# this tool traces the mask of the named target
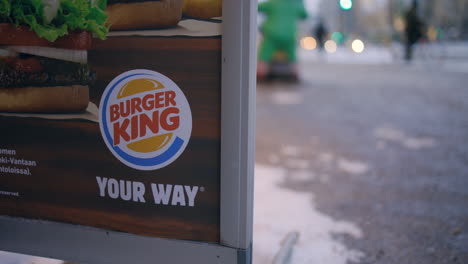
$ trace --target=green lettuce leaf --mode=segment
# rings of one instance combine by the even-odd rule
[[[88,31],[92,33],[94,37],[105,39],[109,29],[105,24],[107,20],[107,16],[105,12],[107,0],[60,0],[60,6],[58,10],[57,15],[49,24],[44,20],[44,5],[42,0],[0,0],[0,21],[9,21],[17,25],[27,25],[39,36],[53,42],[58,38],[66,35],[70,32],[76,30]]]
[[[10,15],[11,5],[9,0],[0,0],[0,18],[5,18],[9,17]],[[1,19],[0,20],[1,22]]]
[[[66,0],[62,0],[57,16],[51,23],[66,24],[69,30],[83,30],[92,32],[94,36],[105,40],[109,28],[104,24],[107,20],[107,16],[105,12],[105,8],[100,8],[106,5],[106,1],[96,1],[84,0],[80,1]]]

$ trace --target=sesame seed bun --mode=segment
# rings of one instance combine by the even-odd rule
[[[182,0],[161,0],[159,1],[149,1],[129,3],[119,3],[108,5],[107,9],[108,19],[107,23],[111,26],[111,30],[147,29],[152,28],[164,28],[176,26],[180,20],[182,15]]]

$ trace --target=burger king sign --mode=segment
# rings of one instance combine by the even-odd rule
[[[164,167],[172,163],[182,154],[190,139],[192,127],[192,117],[190,107],[184,94],[174,82],[162,74],[148,70],[133,70],[121,74],[112,80],[105,90],[101,99],[99,118],[101,132],[107,146],[114,156],[129,167],[140,170],[156,170]]]

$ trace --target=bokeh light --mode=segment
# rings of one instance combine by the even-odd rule
[[[437,40],[438,38],[438,33],[437,29],[433,26],[430,26],[427,31],[427,36],[429,40],[433,42]]]
[[[324,45],[325,49],[328,53],[335,53],[337,50],[337,46],[336,42],[332,40],[327,40],[329,41],[326,41]]]
[[[316,49],[317,45],[317,40],[316,42],[315,38],[308,36],[310,37],[305,37],[301,39],[300,43],[302,48],[306,50],[312,50]]]
[[[353,7],[353,3],[352,0],[340,0],[340,7],[345,10],[348,10],[352,8]]]
[[[352,50],[357,53],[362,53],[364,51],[365,47],[365,45],[363,41],[359,39],[357,39],[352,42]]]
[[[343,44],[344,42],[344,35],[340,32],[333,32],[331,35],[331,41],[332,39],[335,43],[339,44]]]
[[[403,32],[406,26],[406,24],[403,18],[402,17],[398,17],[394,19],[393,24],[395,30],[400,33]]]

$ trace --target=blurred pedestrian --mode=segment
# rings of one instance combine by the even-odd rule
[[[293,74],[297,76],[296,53],[296,44],[297,24],[298,20],[304,19],[308,16],[302,0],[269,0],[259,4],[258,11],[265,14],[266,18],[260,29],[263,35],[263,39],[259,49],[259,59],[257,71],[257,78],[260,80],[265,79],[269,72],[269,68],[274,59],[275,55],[282,52],[286,55],[286,63],[291,64]]]
[[[320,52],[322,51],[324,47],[324,43],[327,37],[328,33],[327,29],[322,19],[320,19],[316,27],[315,26],[314,34],[316,38],[317,42],[317,45]]]
[[[405,61],[411,61],[413,56],[413,48],[416,43],[423,37],[423,30],[424,24],[418,15],[418,4],[417,0],[413,0],[413,2],[410,8],[405,15],[406,25],[405,32],[406,36],[405,43]]]

